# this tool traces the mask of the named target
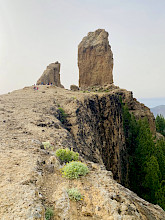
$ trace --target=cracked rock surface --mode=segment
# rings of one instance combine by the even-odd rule
[[[165,219],[165,213],[159,206],[148,203],[129,190],[125,188],[114,180],[112,172],[106,170],[103,159],[99,154],[100,146],[95,150],[92,145],[93,143],[94,128],[90,126],[90,121],[84,119],[86,110],[91,119],[94,108],[88,108],[90,100],[104,100],[106,104],[108,99],[122,90],[111,91],[107,94],[92,93],[84,93],[77,91],[70,91],[52,86],[39,86],[38,92],[31,87],[28,87],[0,96],[0,198],[0,219],[5,220],[24,220],[28,219],[43,220],[46,206],[50,206],[54,208],[54,220],[101,219],[105,220],[148,219]],[[62,177],[60,171],[63,166],[54,155],[55,150],[62,147],[72,147],[80,153],[80,160],[86,163],[90,172],[86,176],[76,180],[69,180]],[[83,196],[83,200],[78,202],[70,201],[67,192],[67,188],[75,187],[79,189]],[[61,106],[68,115],[66,128],[58,119],[58,110]],[[90,132],[91,137],[86,142],[82,143],[83,137],[81,132],[83,122],[86,127],[86,132]],[[47,148],[43,147],[42,142],[49,141],[51,147]],[[149,111],[139,104],[143,110],[143,114]],[[113,107],[119,102],[112,100]],[[92,106],[97,109],[98,101]],[[114,115],[117,117],[120,107]],[[108,108],[106,108],[105,115],[108,115]],[[94,163],[94,158],[98,159],[97,163]],[[115,170],[117,166],[118,160],[115,158],[116,163]],[[119,152],[116,149],[115,155]],[[107,127],[106,122],[103,126]],[[94,121],[97,119],[96,115]]]

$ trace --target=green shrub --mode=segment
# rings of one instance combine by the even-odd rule
[[[66,117],[67,119],[67,114],[65,112],[63,108],[59,107],[58,110],[59,115],[58,118],[61,122],[63,124],[65,124],[67,120]]]
[[[83,199],[83,197],[79,191],[77,190],[79,189],[73,188],[69,189],[68,188],[67,192],[70,199],[75,201],[79,201]]]
[[[88,167],[84,164],[80,162],[76,161],[72,161],[72,162],[66,164],[62,169],[62,173],[64,177],[71,179],[76,179],[80,177],[80,176],[84,176],[89,172]]]
[[[45,213],[45,219],[48,220],[49,220],[53,217],[54,213],[53,208],[49,207],[47,207]]]
[[[51,150],[55,149],[54,148],[50,143],[49,141],[45,142],[42,142],[42,144],[45,150],[50,149]]]
[[[70,150],[67,148],[65,149],[60,149],[56,150],[55,155],[59,158],[61,162],[69,162],[73,160],[73,161],[77,161],[79,158],[79,153],[72,151],[74,150]]]

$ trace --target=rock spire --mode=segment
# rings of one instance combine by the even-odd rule
[[[85,88],[93,86],[102,86],[113,83],[113,77],[112,73],[113,69],[113,56],[110,45],[109,46],[108,35],[110,34],[103,29],[99,29],[94,32],[89,32],[87,36],[83,38],[78,47],[78,56],[79,78],[79,87],[81,88]]]
[[[57,60],[57,62],[49,64],[47,67],[47,68],[43,73],[37,82],[37,85],[41,84],[45,85],[47,84],[51,84],[55,85],[59,87],[64,87],[61,85],[60,78],[60,64]]]

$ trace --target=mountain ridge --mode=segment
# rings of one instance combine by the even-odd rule
[[[70,219],[74,220],[78,219],[82,220],[93,219],[111,220],[120,218],[127,219],[165,219],[165,213],[158,205],[154,205],[140,198],[135,194],[118,183],[113,178],[112,171],[106,169],[103,161],[93,162],[91,158],[85,159],[84,154],[88,155],[89,149],[86,144],[81,148],[79,148],[80,144],[79,140],[80,136],[90,144],[90,136],[85,133],[93,129],[91,122],[93,112],[95,115],[95,120],[97,120],[97,107],[107,105],[112,106],[111,111],[107,107],[102,116],[104,118],[112,111],[115,116],[111,123],[118,125],[120,118],[120,105],[117,98],[125,91],[120,90],[99,93],[95,92],[84,93],[81,91],[74,92],[53,86],[39,86],[39,90],[34,90],[32,86],[0,96],[0,123],[1,121],[0,133],[1,137],[0,150],[1,162],[0,169],[3,175],[1,175],[0,200],[1,204],[0,211],[0,215],[2,219],[34,219],[43,220],[46,207],[53,206],[55,213],[54,219]],[[86,163],[89,168],[89,174],[85,177],[73,181],[63,178],[60,173],[61,165],[54,155],[55,150],[61,147],[79,149],[80,156],[80,160]],[[77,203],[69,200],[66,190],[70,187],[77,187],[82,193],[84,197],[83,201]],[[67,130],[62,123],[57,119],[59,106],[63,108],[68,115],[68,126]],[[53,148],[49,149],[43,149],[40,144],[45,141],[49,141]],[[77,114],[81,112],[86,113],[86,120],[81,127],[82,118]],[[98,96],[100,100],[105,100],[110,97],[109,102],[101,101],[98,106],[95,100]],[[117,159],[118,151],[116,146],[114,155]],[[114,167],[114,172],[117,168],[118,158]],[[130,103],[130,108],[133,108],[133,98]],[[118,140],[113,139],[113,142],[117,144]],[[99,156],[97,148],[94,152]],[[89,106],[89,102],[95,104]],[[80,131],[77,136],[77,128]],[[132,94],[126,92],[123,94]],[[113,136],[113,125],[112,128],[111,126]],[[76,141],[73,137],[77,137]],[[73,127],[71,132],[70,127]]]
[[[164,118],[165,116],[165,105],[161,105],[151,108],[150,107],[151,113],[152,111],[154,115],[156,118],[156,116],[161,114]]]

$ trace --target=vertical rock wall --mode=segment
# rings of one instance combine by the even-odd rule
[[[74,123],[70,119],[71,127],[71,132],[75,140],[77,148],[76,150],[81,154],[87,159],[94,162],[104,163],[107,169],[108,170],[112,170],[115,179],[119,182],[125,184],[127,173],[127,168],[126,164],[127,162],[125,144],[125,140],[123,128],[122,113],[122,109],[120,101],[119,96],[110,94],[112,95],[104,95],[100,97],[96,95],[89,97],[82,101],[84,102],[78,101],[77,109],[73,117]]]
[[[92,86],[102,86],[113,83],[113,77],[112,73],[113,69],[113,56],[110,45],[109,44],[108,37],[108,33],[103,29],[99,29],[94,32],[89,32],[87,36],[83,38],[78,47],[78,56],[79,78],[79,87],[82,88],[86,88]]]
[[[122,97],[123,102],[127,103],[130,112],[134,114],[137,120],[138,119],[146,117],[148,119],[152,133],[155,134],[155,124],[153,115],[146,106],[138,102],[133,96],[132,92],[125,90],[121,89],[117,89],[112,91],[108,94],[103,94],[87,95],[82,99],[76,101],[76,106],[72,112],[72,114],[69,119],[70,125],[69,130],[71,132],[76,144],[76,151],[83,155],[83,157],[91,161],[95,162],[104,163],[107,169],[113,171],[114,179],[126,186],[128,185],[128,155],[125,143],[125,137],[123,127],[123,123],[122,108],[120,98]]]

